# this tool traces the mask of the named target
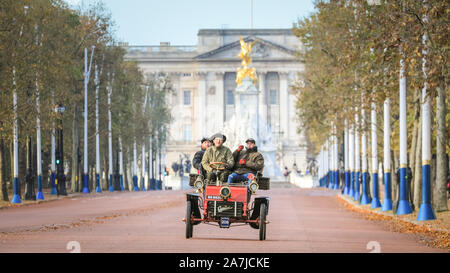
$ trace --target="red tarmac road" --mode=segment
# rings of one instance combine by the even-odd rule
[[[202,224],[194,226],[193,238],[185,240],[185,224],[181,219],[185,217],[186,205],[185,191],[120,192],[84,195],[27,206],[0,209],[0,252],[69,252],[79,246],[81,252],[232,252],[254,252],[361,252],[366,253],[378,247],[381,252],[446,252],[442,250],[430,248],[422,244],[412,235],[391,232],[378,223],[366,220],[356,214],[346,210],[336,197],[338,191],[323,189],[275,188],[269,191],[258,191],[260,195],[271,196],[268,218],[266,241],[259,241],[258,231],[247,225],[221,229],[217,226]]]

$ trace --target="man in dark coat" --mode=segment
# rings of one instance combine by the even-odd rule
[[[256,175],[258,171],[262,171],[264,164],[264,159],[261,153],[257,152],[257,147],[254,139],[250,138],[245,141],[247,146],[245,151],[243,151],[241,146],[232,154],[235,159],[235,170],[228,178],[228,183],[231,183],[237,180],[247,180],[252,179],[251,176]]]
[[[204,177],[206,177],[206,173],[201,164],[203,156],[207,148],[211,146],[212,144],[210,140],[210,139],[204,137],[201,141],[201,150],[195,153],[193,160],[192,160],[194,168],[195,168],[199,171],[197,172]]]

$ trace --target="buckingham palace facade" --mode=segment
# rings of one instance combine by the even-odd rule
[[[299,134],[297,129],[299,125],[296,116],[296,95],[290,86],[304,68],[294,53],[301,48],[301,43],[290,29],[200,29],[198,33],[198,42],[196,46],[179,46],[162,43],[158,46],[140,46],[124,45],[127,51],[126,59],[137,62],[144,74],[162,72],[169,74],[175,91],[166,98],[174,120],[171,124],[166,149],[165,161],[168,167],[185,153],[191,161],[195,152],[199,150],[201,138],[221,131],[225,122],[234,114],[234,91],[236,87],[236,72],[241,60],[237,57],[240,50],[240,37],[249,40],[257,40],[251,54],[253,61],[252,66],[256,68],[258,79],[257,85],[259,89],[258,102],[259,116],[271,126],[273,137],[277,142],[277,163],[281,170],[286,166],[291,169],[294,162],[304,174],[306,167],[306,140],[303,134]],[[233,150],[237,147],[228,147]]]

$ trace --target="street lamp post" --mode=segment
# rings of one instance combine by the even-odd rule
[[[345,123],[344,142],[344,161],[345,181],[345,185],[344,194],[349,195],[350,189],[350,180],[349,161],[349,135],[348,122],[346,118]]]
[[[354,134],[355,148],[355,152],[354,157],[355,157],[354,161],[355,165],[354,164],[355,170],[355,178],[354,182],[355,184],[355,188],[353,197],[355,201],[359,201],[360,197],[360,167],[361,163],[360,148],[360,137],[359,130],[360,132],[359,119],[359,115],[355,113],[355,127]]]
[[[355,159],[354,152],[355,144],[354,146],[355,139],[354,130],[354,126],[355,125],[351,124],[349,130],[349,160],[350,180],[350,184],[349,197],[353,197],[354,195],[354,187],[355,183],[354,179],[355,175],[354,160]]]
[[[16,68],[14,64],[13,66],[13,110],[14,114],[13,135],[13,170],[14,190],[14,194],[11,203],[21,203],[20,190],[19,173],[18,175],[19,170],[18,155],[18,130],[17,97],[17,92],[16,87],[17,89],[16,78]],[[23,32],[23,24],[22,24],[19,35],[19,41],[22,36]],[[29,6],[24,6],[24,13],[26,16]],[[12,55],[15,56],[15,54]]]
[[[361,164],[362,174],[362,192],[360,204],[365,205],[370,204],[370,199],[368,195],[368,185],[369,177],[367,157],[367,134],[365,128],[365,111],[364,107],[361,111],[361,125],[362,131],[361,140],[362,160]]]
[[[67,195],[65,182],[66,178],[64,172],[64,164],[63,141],[63,133],[62,120],[62,116],[65,110],[65,106],[59,105],[56,109],[57,113],[59,113],[58,118],[58,124],[59,124],[56,135],[57,136],[56,159],[57,172],[55,182],[57,191],[57,195]]]
[[[390,149],[390,136],[391,132],[390,121],[390,100],[388,97],[384,102],[384,107],[383,111],[384,115],[384,190],[385,188],[384,200],[382,206],[381,211],[388,211],[392,210],[392,202],[391,179],[391,172]]]
[[[431,113],[429,96],[427,92],[428,83],[425,81],[424,86],[422,90],[422,203],[421,203],[417,219],[418,221],[431,220],[436,219],[431,203],[431,190],[430,175],[431,149],[431,122],[430,111]],[[422,41],[424,45],[423,54],[424,55],[423,60],[422,68],[425,80],[427,79],[427,73],[426,60],[425,56],[428,54],[427,41],[427,34],[425,33],[422,38]],[[428,24],[428,16],[424,15],[424,22]]]
[[[89,81],[92,62],[95,46],[92,46],[92,50],[91,55],[89,68],[88,65],[88,57],[87,48],[85,48],[85,61],[84,84],[85,90],[84,99],[84,176],[84,182],[83,193],[89,193],[88,181],[89,177],[88,166],[88,83]]]
[[[407,130],[406,109],[406,96],[407,88],[405,72],[405,58],[403,55],[400,61],[400,84],[399,88],[400,104],[400,111],[399,115],[400,121],[400,167],[399,171],[400,177],[400,197],[399,203],[397,209],[397,215],[409,214],[412,213],[412,209],[409,203],[407,196],[407,170],[408,166],[407,157]]]
[[[27,147],[27,173],[25,181],[25,200],[36,200],[35,190],[34,187],[34,183],[35,177],[33,165],[33,147],[32,138],[28,136]]]
[[[52,195],[56,195],[57,191],[55,183],[56,175],[56,167],[55,148],[55,133],[56,135],[55,128],[55,123],[54,120],[52,125],[51,142],[51,193]],[[54,105],[54,90],[52,90],[52,105]]]
[[[154,190],[155,188],[154,170],[153,165],[154,167],[153,160],[153,152],[152,141],[153,137],[154,136],[150,135],[149,140],[149,190]]]
[[[114,73],[113,72],[110,78],[110,82],[108,88],[107,96],[108,106],[108,147],[109,167],[109,191],[112,192],[114,191],[113,180],[113,162],[112,141],[112,129],[111,108],[111,98],[113,81],[114,77]]]
[[[95,114],[95,126],[96,130],[95,134],[96,138],[96,175],[95,179],[96,183],[96,190],[97,194],[102,192],[100,185],[100,174],[101,170],[100,165],[100,146],[99,125],[99,104],[98,106],[99,98],[99,77],[98,68],[96,64],[95,66],[95,76],[94,80],[95,84],[95,107],[96,105]]]
[[[376,110],[376,106],[375,102],[371,102],[371,142],[372,164],[372,189],[373,195],[371,204],[371,208],[377,208],[382,206],[379,200],[379,196],[378,173],[378,162],[377,147],[378,143],[377,138],[377,127]]]

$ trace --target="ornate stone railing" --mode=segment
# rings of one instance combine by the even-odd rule
[[[195,51],[197,47],[195,46],[189,46],[183,45],[179,46],[175,46],[167,45],[169,46],[161,45],[149,45],[147,46],[122,46],[127,52],[129,54],[138,54],[156,52],[154,53],[163,52],[191,52]]]

